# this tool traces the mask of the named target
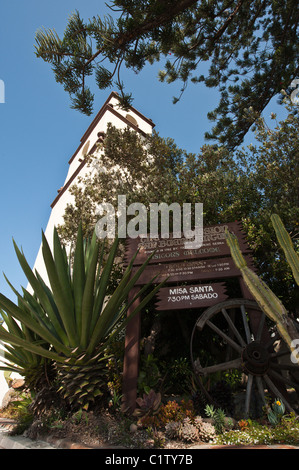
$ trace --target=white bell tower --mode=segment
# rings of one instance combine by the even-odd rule
[[[83,177],[91,171],[87,164],[86,155],[96,153],[97,145],[105,135],[109,122],[115,127],[121,129],[128,127],[145,136],[152,133],[154,125],[152,121],[143,115],[133,107],[126,111],[120,107],[120,103],[119,96],[116,92],[112,92],[80,140],[80,144],[75,152],[69,161],[69,169],[63,186],[58,190],[58,194],[51,204],[51,214],[45,231],[45,235],[50,246],[52,248],[54,226],[63,225],[63,218],[66,206],[75,201],[70,191],[72,185],[78,183],[78,176]],[[40,247],[33,269],[38,271],[42,278],[46,281],[47,276]]]

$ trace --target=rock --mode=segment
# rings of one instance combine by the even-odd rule
[[[11,388],[15,389],[19,389],[24,387],[25,383],[24,379],[15,379],[12,381]]]
[[[130,426],[130,432],[133,433],[137,432],[138,428],[139,427],[135,424],[133,422]]]
[[[2,401],[1,409],[3,409],[7,408],[7,407],[11,401],[15,396],[15,390],[11,388],[5,393],[5,394]]]
[[[20,392],[24,386],[26,382],[22,379],[14,379],[11,384],[11,386],[5,394],[2,400],[2,403],[0,409],[4,409],[7,408],[11,401],[14,400],[20,399],[19,396],[20,396]]]

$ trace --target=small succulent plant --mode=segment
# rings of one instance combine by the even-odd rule
[[[277,425],[280,421],[285,411],[285,406],[283,402],[279,399],[277,398],[274,403],[271,410],[270,408],[267,415],[269,422],[273,425]]]
[[[134,412],[134,415],[139,418],[143,418],[147,416],[152,415],[152,416],[158,413],[161,405],[161,395],[160,393],[156,393],[154,390],[150,390],[149,393],[145,393],[142,397],[137,398],[136,401],[137,407]]]
[[[204,422],[202,424],[198,431],[199,439],[200,440],[204,442],[209,442],[213,440],[216,436],[216,432],[215,428],[211,423],[202,421]]]
[[[182,426],[182,423],[180,422],[175,421],[171,421],[167,423],[165,427],[165,434],[167,438],[172,439],[178,439],[180,436],[180,430]]]
[[[196,416],[194,420],[194,424],[198,430],[198,439],[204,442],[208,442],[212,440],[216,435],[216,430],[214,426],[210,423],[203,420],[204,419],[200,416]]]
[[[179,432],[181,440],[185,441],[186,442],[195,442],[199,440],[199,432],[197,428],[191,421],[189,418],[185,418],[183,421],[182,425]]]

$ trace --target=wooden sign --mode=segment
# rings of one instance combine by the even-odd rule
[[[148,265],[136,282],[136,285],[143,285],[149,282],[156,276],[155,283],[159,283],[169,278],[166,282],[171,283],[176,282],[200,280],[217,279],[232,277],[241,276],[240,270],[236,267],[232,258],[214,258],[216,259],[200,260],[193,260],[184,262],[154,265]],[[254,269],[253,263],[251,257],[248,255],[244,255],[248,266],[252,269]],[[138,268],[136,267],[132,269],[132,274],[136,273]]]
[[[225,283],[211,283],[209,284],[203,284],[180,286],[161,288],[158,293],[158,301],[156,305],[156,310],[164,310],[185,309],[207,307],[227,299],[228,297],[225,293]]]
[[[245,234],[241,229],[241,225],[238,221],[233,223],[221,224],[203,228],[203,242],[202,246],[196,249],[189,249],[185,248],[185,243],[191,240],[183,236],[175,239],[171,233],[168,238],[142,238],[138,237],[134,239],[129,238],[126,243],[126,250],[125,261],[127,265],[139,249],[139,252],[134,262],[135,265],[139,265],[145,262],[148,257],[155,251],[154,255],[151,259],[150,263],[165,263],[174,262],[182,260],[195,259],[200,259],[230,255],[230,250],[225,238],[225,232],[226,228],[237,236],[242,253],[250,251],[245,239]]]

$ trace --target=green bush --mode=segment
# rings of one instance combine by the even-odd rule
[[[234,430],[226,432],[217,436],[215,440],[215,444],[236,445],[267,445],[280,444],[299,445],[299,423],[298,418],[294,413],[282,417],[280,422],[275,426],[264,425],[248,420],[248,426],[244,427],[240,430]]]

